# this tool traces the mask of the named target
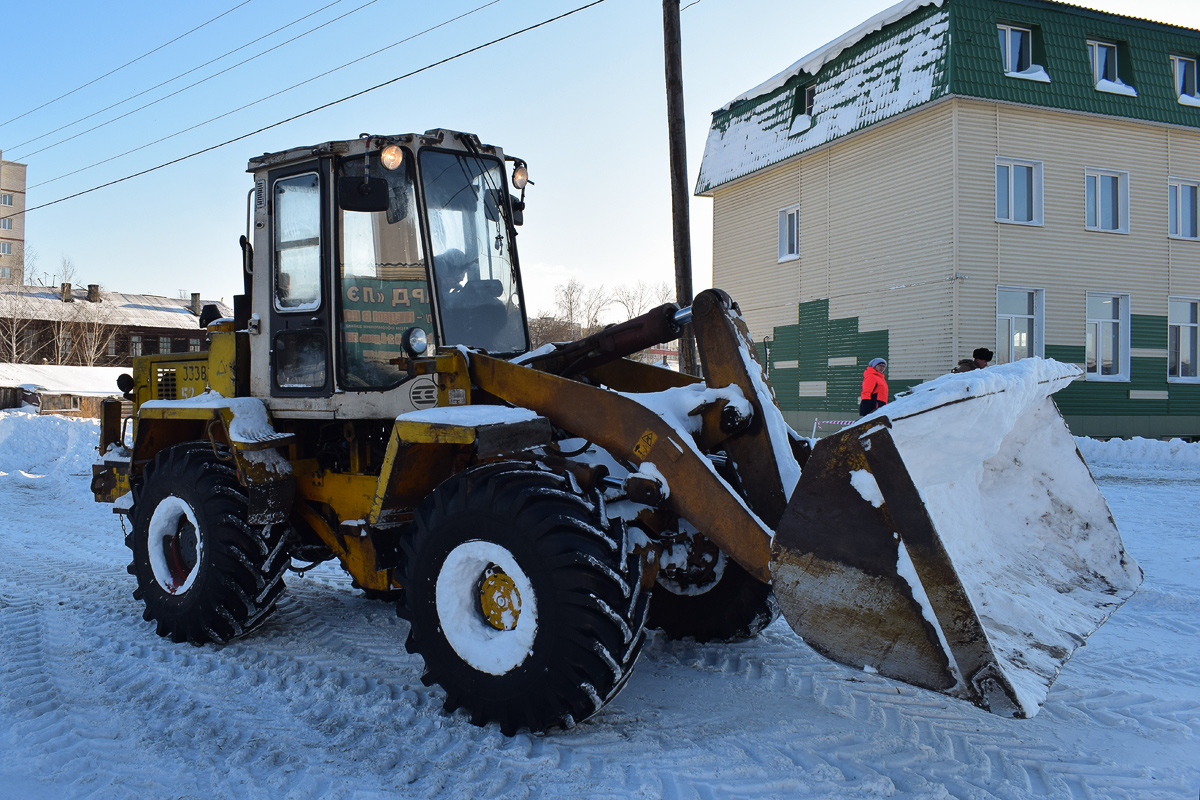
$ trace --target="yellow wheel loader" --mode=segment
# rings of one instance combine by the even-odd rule
[[[781,613],[810,646],[837,661],[961,698],[998,714],[1031,716],[1071,653],[1135,590],[1141,578],[1050,396],[1079,374],[1074,367],[1036,360],[938,379],[812,448],[785,425],[735,303],[720,290],[703,291],[687,309],[670,304],[573,342],[530,350],[516,245],[528,175],[526,164],[468,134],[438,129],[420,135],[368,136],[268,154],[249,161],[248,236],[242,239],[244,286],[230,319],[205,310],[208,351],[141,357],[119,383],[134,412],[123,420],[119,401],[105,405],[93,494],[129,517],[134,593],[159,635],[181,642],[222,644],[255,629],[275,610],[287,572],[336,558],[366,594],[394,601],[409,625],[407,648],[425,660],[424,681],[444,689],[446,710],[463,709],[475,724],[497,723],[506,734],[572,725],[598,712],[627,682],[648,627],[707,642],[751,637]],[[632,360],[630,354],[680,337],[690,325],[702,360],[703,380]]]

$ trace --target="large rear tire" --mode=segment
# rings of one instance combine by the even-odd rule
[[[256,628],[275,610],[276,600],[284,587],[283,574],[290,561],[285,525],[254,526],[247,523],[247,497],[231,462],[220,459],[207,441],[180,445],[161,451],[146,469],[134,493],[133,528],[126,541],[134,556],[127,570],[138,579],[134,597],[145,604],[143,619],[156,622],[156,633],[177,642],[223,644]]]
[[[405,604],[400,613],[411,621],[407,649],[425,658],[424,684],[438,684],[446,691],[445,711],[463,708],[476,726],[496,722],[507,736],[523,728],[538,732],[572,725],[593,715],[624,686],[642,645],[649,592],[641,589],[642,561],[626,551],[623,523],[604,519],[598,499],[579,496],[565,478],[524,465],[503,463],[480,466],[454,476],[435,490],[417,511],[405,579]]]

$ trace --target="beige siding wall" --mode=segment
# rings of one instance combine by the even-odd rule
[[[1171,295],[1195,297],[1200,297],[1200,241],[1187,241],[1176,239],[1168,239],[1169,270],[1168,285]],[[1200,183],[1200,131],[1182,131],[1170,130],[1167,134],[1170,177]]]
[[[714,284],[729,291],[740,303],[756,340],[770,333],[773,326],[796,324],[796,303],[830,298],[830,318],[859,317],[859,331],[890,329],[889,349],[893,375],[926,376],[949,368],[951,351],[954,260],[953,113],[951,103],[942,103],[881,125],[714,193]],[[799,203],[801,216],[800,261],[777,262],[778,210]]]
[[[826,177],[801,184],[802,206],[827,215],[821,226],[825,236],[805,236],[802,251],[801,300],[830,297],[830,318],[858,317],[860,331],[889,329],[890,374],[898,378],[923,377],[946,369],[952,327],[954,248],[953,116],[951,103],[942,103],[864,132],[815,155],[813,161],[826,161]]]
[[[726,291],[738,302],[754,338],[759,341],[776,326],[795,324],[797,318],[798,274],[796,261],[778,262],[778,211],[798,203],[798,166],[794,161],[740,182],[713,195],[713,285]]]
[[[1161,126],[1039,109],[955,99],[959,114],[960,268],[968,277],[961,285],[960,329],[965,351],[976,341],[990,345],[995,341],[995,285],[1045,289],[1045,337],[1050,344],[1082,347],[1085,315],[1084,297],[1088,289],[1130,293],[1132,314],[1165,315],[1167,293],[1200,293],[1200,243],[1170,240],[1167,235],[1167,177],[1200,178],[1200,132],[1179,131]],[[995,223],[995,158],[999,156],[1042,161],[1044,178],[1044,226]],[[1129,172],[1129,234],[1085,230],[1085,173],[1087,167]]]

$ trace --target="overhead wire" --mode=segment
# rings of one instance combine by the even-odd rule
[[[9,147],[10,151],[35,142],[125,104],[135,99],[206,67],[257,43],[345,1],[346,0],[333,0],[333,1],[268,33],[258,37],[220,55],[157,84],[61,126]],[[324,26],[322,25],[277,45],[231,67],[216,73],[179,91],[184,91],[233,69],[294,41]],[[327,25],[359,11],[378,0],[371,1],[348,13],[329,21]],[[159,98],[158,102],[180,92],[176,92]],[[128,113],[134,113],[148,107],[152,103]],[[97,128],[93,128],[75,135],[81,135]],[[23,156],[15,155],[22,158],[40,151]],[[111,122],[123,117],[117,117]]]
[[[193,125],[116,155],[30,186],[29,189],[40,187],[83,172],[110,162],[184,134],[296,89],[417,38],[501,2],[501,0],[490,0],[484,4],[403,39],[385,47],[295,84]],[[378,0],[369,0],[368,5]]]
[[[254,0],[242,0],[244,1],[226,11],[165,43],[117,67],[102,75],[34,108],[20,114],[10,119],[0,123],[1,127],[31,114],[100,81],[166,47],[207,26],[253,1]]]
[[[603,3],[608,0],[593,0],[579,7],[446,57],[386,81],[259,128],[166,162],[78,192],[22,210],[2,218],[10,218],[48,207],[145,175],[226,146],[378,90],[445,64],[574,15]]]

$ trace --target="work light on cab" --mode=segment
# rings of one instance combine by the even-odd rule
[[[396,169],[402,164],[403,158],[403,150],[399,147],[395,145],[388,145],[381,151],[380,158],[382,164],[387,170],[392,171]]]

